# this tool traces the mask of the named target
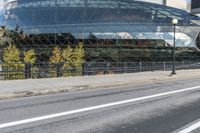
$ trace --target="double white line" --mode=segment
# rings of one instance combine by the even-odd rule
[[[200,89],[200,86],[196,86],[196,87],[187,88],[179,90],[169,92],[161,93],[153,95],[141,97],[127,100],[121,101],[105,104],[89,107],[75,110],[69,111],[53,114],[43,116],[32,118],[17,121],[5,123],[0,124],[0,129],[15,126],[30,123],[45,120],[55,118],[63,116],[66,116],[79,113],[95,110],[105,108],[116,106],[139,101],[150,99],[165,96],[175,94],[189,91],[196,90]]]

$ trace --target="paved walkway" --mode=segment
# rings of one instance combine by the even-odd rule
[[[19,97],[35,95],[55,93],[62,92],[73,91],[87,89],[113,87],[125,85],[138,85],[146,83],[152,83],[161,81],[183,79],[200,78],[200,69],[196,70],[185,70],[177,71],[178,74],[174,76],[169,76],[170,72],[168,71],[145,72],[137,73],[126,74],[106,75],[89,76],[81,77],[56,78],[50,79],[36,79],[24,80],[4,81],[0,81],[0,99],[12,98]]]

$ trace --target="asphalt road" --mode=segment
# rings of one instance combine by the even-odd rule
[[[41,96],[0,101],[0,133],[169,133],[177,131],[177,133],[184,127],[200,119],[200,79],[192,79],[190,80],[183,80],[167,82],[163,82],[154,84],[148,84],[140,86],[133,86],[116,88],[92,90],[59,94],[45,96]],[[198,133],[199,129],[197,129],[192,132]],[[197,87],[194,89],[188,90],[192,87]],[[24,123],[20,123],[22,119]],[[189,89],[182,91],[178,90]],[[168,93],[173,92],[175,93]]]

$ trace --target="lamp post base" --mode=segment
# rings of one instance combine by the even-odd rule
[[[176,75],[176,72],[172,72],[171,75]]]

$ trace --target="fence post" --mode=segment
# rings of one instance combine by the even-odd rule
[[[198,61],[196,59],[196,68],[194,69],[198,69]]]
[[[5,79],[3,77],[3,70],[1,60],[0,61],[0,80],[1,80]]]
[[[25,63],[25,79],[27,79],[31,78],[31,64],[29,63]]]
[[[107,63],[106,66],[106,72],[103,73],[105,74],[109,74],[109,71],[110,63]]]
[[[61,71],[62,67],[62,63],[57,63],[56,65],[56,69],[57,77],[62,77],[62,69]]]
[[[142,71],[142,62],[140,60],[139,67],[139,71]]]
[[[124,72],[127,73],[127,64],[128,63],[124,62]]]
[[[163,66],[165,72],[166,69],[166,64],[165,60]]]
[[[152,65],[152,72],[153,72],[155,68],[154,69],[155,64],[153,60]]]
[[[85,61],[82,65],[82,74],[83,76],[88,75],[88,65]]]
[[[187,69],[185,68],[184,67],[184,61],[182,59],[181,64],[181,69]]]

